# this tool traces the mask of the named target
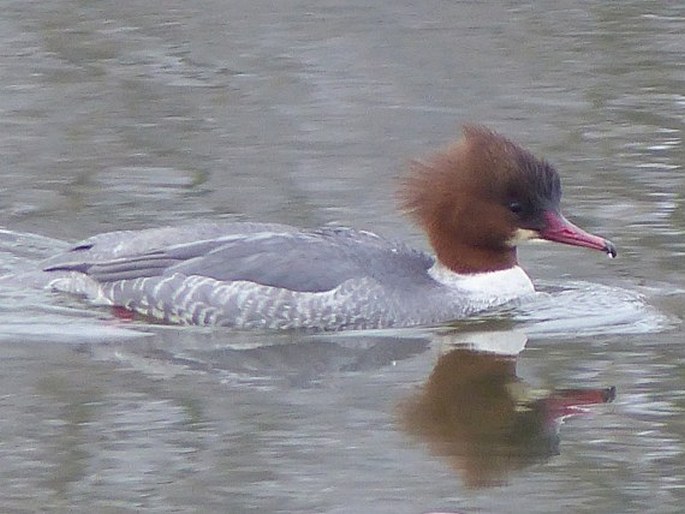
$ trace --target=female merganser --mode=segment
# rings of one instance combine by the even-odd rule
[[[43,270],[49,273],[53,289],[86,295],[97,302],[120,307],[172,323],[270,329],[305,328],[324,330],[364,329],[436,324],[458,319],[533,292],[533,284],[517,262],[517,244],[528,239],[542,239],[601,250],[613,257],[617,254],[612,242],[588,233],[568,222],[560,212],[561,183],[554,167],[504,137],[481,126],[466,126],[459,141],[426,161],[414,163],[400,194],[403,206],[428,234],[435,257],[368,232],[345,228],[322,228],[303,231],[287,225],[231,222],[193,225],[184,227],[111,232],[92,237],[44,263]]]

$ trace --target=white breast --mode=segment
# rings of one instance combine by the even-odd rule
[[[428,272],[433,279],[447,287],[459,293],[475,303],[484,303],[490,305],[502,304],[514,299],[534,292],[534,287],[532,281],[521,267],[517,266],[504,270],[472,274],[457,274],[437,261],[436,263]]]

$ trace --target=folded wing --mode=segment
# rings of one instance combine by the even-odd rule
[[[309,231],[300,231],[288,226],[272,224],[228,223],[211,229],[195,230],[189,227],[169,233],[151,232],[118,232],[96,236],[77,245],[70,251],[46,262],[44,267],[46,271],[78,271],[103,284],[146,277],[169,276],[173,274],[208,277],[223,282],[247,281],[262,285],[304,292],[319,292],[331,290],[349,279],[370,277],[391,286],[394,277],[428,277],[426,270],[434,263],[431,257],[387,241],[371,233],[342,228],[326,228]]]

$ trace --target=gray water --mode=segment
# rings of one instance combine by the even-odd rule
[[[0,20],[0,273],[18,273],[84,236],[113,229],[158,226],[205,218],[285,222],[305,226],[333,223],[364,228],[426,248],[421,233],[397,212],[393,193],[406,162],[456,138],[459,125],[470,120],[497,129],[555,163],[563,177],[565,214],[583,227],[615,241],[620,257],[612,262],[596,252],[550,244],[524,247],[520,259],[542,292],[536,299],[454,326],[460,340],[469,342],[495,330],[501,346],[529,338],[518,358],[478,357],[433,332],[403,331],[338,335],[251,333],[160,326],[119,320],[108,310],[45,291],[5,288],[0,293],[0,503],[3,512],[356,512],[373,513],[482,512],[682,512],[685,504],[685,351],[683,347],[684,229],[685,9],[680,2],[609,2],[303,1],[3,1]],[[531,426],[514,445],[480,437],[491,426],[513,426],[537,399],[552,398],[556,389],[617,387],[615,401],[588,406],[555,429],[550,418]],[[483,358],[471,382],[448,366]],[[501,392],[484,389],[495,368],[504,378]],[[436,406],[459,415],[444,424],[435,414]]]

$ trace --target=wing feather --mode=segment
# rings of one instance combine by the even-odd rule
[[[301,231],[282,225],[231,223],[223,231],[206,238],[207,233],[199,233],[200,240],[193,240],[192,230],[183,232],[182,237],[173,238],[168,233],[165,239],[155,244],[144,240],[139,253],[130,243],[131,233],[116,233],[97,236],[74,247],[72,251],[47,262],[44,270],[49,271],[65,270],[82,272],[102,283],[175,274],[209,277],[222,282],[245,281],[302,292],[319,292],[331,290],[349,279],[370,277],[391,286],[393,277],[428,277],[426,271],[433,263],[433,259],[421,252],[417,252],[383,239],[371,233],[342,228],[326,228],[309,231]],[[113,234],[122,234],[127,237],[128,251],[122,252]],[[107,256],[107,244],[113,248]]]

